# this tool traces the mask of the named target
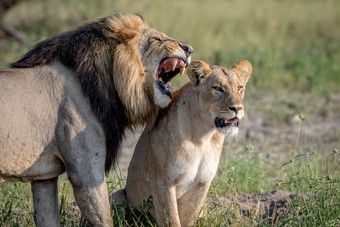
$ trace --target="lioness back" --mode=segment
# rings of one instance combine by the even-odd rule
[[[251,74],[252,69],[250,63],[246,61],[240,61],[231,69],[220,66],[210,66],[200,60],[189,64],[188,71],[190,82],[174,94],[173,100],[167,108],[160,111],[157,120],[147,126],[137,144],[134,155],[129,167],[126,189],[127,202],[133,207],[139,207],[152,195],[155,208],[153,212],[161,226],[186,226],[194,224],[208,191],[211,182],[216,173],[225,135],[235,136],[238,132],[238,125],[244,114],[243,100],[245,86]]]

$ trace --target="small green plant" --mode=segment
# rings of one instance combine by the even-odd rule
[[[113,203],[112,208],[114,212],[113,220],[114,222],[114,226],[127,226],[132,224],[135,226],[152,226],[157,223],[150,213],[150,209],[154,208],[153,207],[153,204],[152,197],[149,197],[143,204],[139,209],[129,207],[126,201],[125,201],[120,204],[114,204]]]
[[[295,153],[298,149],[298,144],[300,137],[302,122],[306,119],[301,113],[299,116],[300,120],[298,133],[294,150],[292,151],[290,160],[281,166],[283,176],[282,181],[277,184],[279,188],[286,189],[295,193],[295,198],[289,204],[289,208],[285,216],[278,220],[277,225],[282,226],[338,226],[340,223],[340,183],[337,159],[337,148],[334,148],[330,153],[322,150],[316,151],[309,151],[295,155]]]
[[[286,162],[283,168],[283,180],[278,184],[280,188],[294,192],[297,196],[289,203],[289,212],[283,217],[278,220],[278,225],[311,226],[338,226],[340,222],[340,196],[340,183],[338,171],[335,170],[336,159],[336,155],[322,151],[318,152],[314,151],[292,157],[290,162]],[[327,167],[330,163],[323,159],[320,158],[324,156],[335,159],[331,168]]]
[[[4,224],[6,226],[17,226],[32,225],[34,224],[33,217],[32,213],[26,213],[25,210],[31,210],[32,208],[29,195],[27,192],[28,188],[24,184],[20,183],[4,183],[0,189],[0,225]]]

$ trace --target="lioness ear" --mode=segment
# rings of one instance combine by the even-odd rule
[[[191,83],[195,86],[199,85],[209,74],[209,73],[211,70],[210,66],[204,62],[199,60],[195,61],[192,61],[194,62],[190,63],[187,69],[187,73]]]
[[[251,75],[252,71],[252,67],[249,61],[245,60],[241,60],[233,66],[233,70],[237,75],[240,78],[245,82],[243,83],[247,83],[247,82]]]
[[[143,19],[143,18],[137,15],[132,15],[120,13],[117,13],[109,17],[104,18],[102,21],[104,24],[103,32],[106,37],[115,39],[119,41],[120,42],[125,42],[133,38],[139,34],[142,30],[144,28],[148,28],[148,26],[144,20]]]

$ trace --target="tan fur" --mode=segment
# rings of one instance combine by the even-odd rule
[[[243,106],[244,88],[251,74],[251,64],[247,61],[241,61],[231,69],[219,66],[210,66],[201,61],[195,61],[188,66],[189,83],[173,94],[173,100],[170,105],[159,113],[156,121],[147,126],[137,144],[128,172],[127,184],[125,190],[128,203],[131,207],[139,207],[152,195],[155,208],[152,212],[160,226],[188,226],[194,224],[206,197],[211,182],[216,173],[225,135],[235,135],[238,129],[234,126],[228,126],[219,129],[215,123],[216,117],[228,120],[236,117],[242,120],[244,113]],[[112,196],[112,203],[123,202],[125,194],[120,191]],[[232,111],[233,107],[243,107],[238,111]],[[217,86],[222,90],[219,92]]]
[[[150,122],[157,114],[158,110],[154,98],[157,68],[163,58],[176,57],[187,60],[191,53],[185,51],[181,42],[174,40],[151,28],[138,16],[122,14],[114,15],[72,31],[41,42],[20,60],[13,64],[13,69],[0,70],[0,160],[0,182],[13,181],[32,182],[32,190],[35,210],[34,217],[37,226],[60,226],[60,218],[58,213],[57,186],[58,176],[66,171],[73,188],[77,203],[85,217],[91,226],[112,226],[105,172],[106,164],[110,167],[115,158],[110,156],[118,153],[118,149],[125,129]],[[161,37],[164,41],[152,40],[154,36]]]

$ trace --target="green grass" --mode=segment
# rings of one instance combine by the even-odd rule
[[[340,223],[340,185],[339,174],[332,170],[339,164],[336,160],[337,157],[335,153],[329,152],[309,152],[311,153],[300,154],[303,155],[293,159],[284,167],[292,169],[282,176],[282,182],[276,182],[280,187],[285,188],[296,193],[303,193],[308,198],[301,198],[292,200],[290,206],[293,213],[279,220],[278,225],[287,225],[314,226],[338,226]],[[328,156],[328,158],[333,159],[333,163],[328,163],[323,161],[317,161],[321,155]],[[301,161],[296,161],[296,159],[302,157],[303,157]]]
[[[220,161],[218,172],[211,186],[206,204],[203,208],[205,215],[196,222],[197,226],[224,226],[229,224],[238,225],[266,226],[270,225],[281,226],[338,226],[340,222],[340,175],[339,155],[337,149],[329,150],[310,150],[297,146],[301,127],[299,127],[296,145],[288,161],[278,160],[274,164],[262,156],[260,151],[251,145],[245,146],[233,152],[229,151],[230,147],[227,143]],[[289,203],[289,211],[273,222],[273,219],[261,218],[254,216],[243,217],[238,209],[227,207],[222,208],[216,205],[215,198],[221,196],[232,198],[240,194],[257,193],[274,190],[275,189],[283,189],[302,196],[298,196]],[[32,200],[28,184],[18,183],[5,183],[0,185],[0,223],[9,226],[26,226],[33,225],[32,210]],[[61,203],[61,217],[63,226],[86,226],[86,223],[74,206],[74,201],[71,188],[65,177],[61,177],[59,184],[59,196]],[[113,218],[116,226],[128,226],[132,225],[143,226],[149,226],[156,221],[146,212],[153,206],[151,201],[147,201],[142,211],[128,209],[125,203],[112,208],[116,212]],[[124,187],[125,181],[117,169],[115,177],[109,177],[108,184],[110,193]],[[300,120],[300,126],[302,125],[302,120]]]

